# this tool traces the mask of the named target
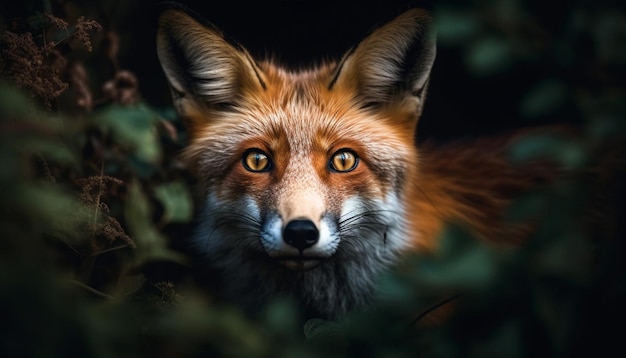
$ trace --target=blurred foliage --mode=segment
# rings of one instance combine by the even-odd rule
[[[169,280],[185,268],[186,258],[170,248],[186,232],[193,215],[192,180],[176,157],[187,136],[172,108],[156,108],[143,100],[138,85],[148,80],[122,68],[118,33],[104,22],[102,32],[93,32],[94,48],[105,48],[90,55],[73,42],[89,43],[86,29],[72,41],[77,15],[97,15],[116,5],[108,1],[99,6],[76,2],[43,2],[45,10],[64,9],[54,17],[34,13],[13,30],[14,19],[3,19],[6,30],[31,34],[27,45],[50,70],[45,76],[55,86],[37,88],[37,76],[21,84],[15,69],[10,70],[4,41],[0,93],[0,271],[0,357],[120,357],[129,356],[174,357],[210,356],[255,357],[414,357],[564,357],[624,354],[619,327],[625,318],[626,286],[624,260],[624,135],[626,131],[626,15],[616,1],[562,2],[557,15],[544,2],[508,0],[447,1],[434,7],[442,53],[458,53],[463,70],[476,82],[500,79],[503,91],[519,91],[515,112],[531,124],[553,123],[555,118],[583,124],[579,138],[532,136],[513,147],[509,155],[513,163],[546,157],[578,174],[530,192],[516,200],[506,214],[513,221],[532,219],[537,226],[528,242],[519,248],[496,249],[478,242],[460,227],[450,225],[443,235],[438,255],[407,258],[396,271],[386,274],[379,282],[378,304],[364,312],[356,312],[338,323],[314,319],[303,323],[291,301],[275,301],[254,321],[232,307],[216,302],[182,280]],[[480,92],[463,94],[489,106]],[[445,317],[445,324],[428,324],[436,315]],[[49,48],[41,33],[58,42]],[[534,73],[522,81],[516,73]],[[456,86],[453,80],[438,86]],[[67,17],[65,25],[57,20]]]

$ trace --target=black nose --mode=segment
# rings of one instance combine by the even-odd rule
[[[286,226],[283,233],[283,238],[287,244],[296,248],[301,251],[314,245],[318,240],[319,234],[318,230],[313,222],[309,220],[291,220]]]

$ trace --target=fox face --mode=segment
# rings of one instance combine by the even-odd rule
[[[182,156],[199,180],[204,198],[198,229],[193,239],[193,251],[220,276],[225,296],[249,308],[275,296],[293,296],[309,311],[318,316],[334,318],[370,302],[375,277],[391,264],[412,239],[408,230],[406,197],[415,189],[409,182],[417,176],[418,158],[414,136],[435,54],[435,41],[430,18],[424,10],[410,10],[371,34],[338,61],[306,70],[294,71],[272,62],[256,60],[242,47],[226,38],[218,29],[182,8],[168,8],[160,17],[157,41],[159,57],[170,86],[176,109],[185,122],[191,139]]]

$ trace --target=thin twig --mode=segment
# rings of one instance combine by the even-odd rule
[[[462,295],[460,294],[456,294],[434,305],[427,309],[423,312],[409,324],[409,327],[412,327],[419,322],[419,321],[432,312],[441,307],[460,297]]]
[[[79,256],[82,256],[82,254],[79,250],[74,247],[68,242],[62,238],[59,238],[60,241],[64,244],[71,250]]]
[[[99,297],[102,298],[109,300],[113,300],[115,297],[95,289],[77,280],[69,280],[70,283],[74,284]]]
[[[104,164],[103,166],[104,161],[102,159],[101,163],[98,192],[96,199],[95,207],[95,211],[93,223],[92,228],[92,240],[95,240],[95,236],[97,231],[97,221],[99,216],[100,206],[100,201],[103,191],[103,170]]]
[[[124,244],[118,246],[106,249],[90,254],[89,256],[96,256],[104,254],[113,251],[118,250],[129,247],[131,246],[128,244]]]

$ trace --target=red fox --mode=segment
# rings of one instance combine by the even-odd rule
[[[184,9],[172,7],[161,13],[157,38],[158,56],[172,91],[173,101],[190,134],[190,142],[182,155],[202,186],[203,200],[198,229],[193,238],[193,249],[220,280],[225,296],[251,310],[272,297],[289,294],[316,316],[334,319],[371,303],[376,278],[407,253],[434,250],[438,235],[447,221],[465,222],[478,238],[497,242],[518,240],[523,229],[502,224],[502,210],[514,195],[538,179],[532,170],[518,171],[509,166],[503,154],[510,139],[502,138],[473,147],[417,148],[415,132],[422,111],[436,51],[435,33],[430,15],[424,10],[412,8],[373,32],[338,61],[303,70],[290,70],[270,61],[258,61],[239,45],[226,37],[220,30]]]

